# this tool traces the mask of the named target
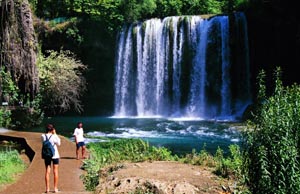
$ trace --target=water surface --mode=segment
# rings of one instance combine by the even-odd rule
[[[44,125],[49,122],[54,124],[58,133],[63,135],[69,138],[73,141],[72,135],[78,121],[82,121],[84,125],[84,130],[87,135],[95,137],[126,138],[140,138],[146,141],[151,145],[169,148],[174,154],[181,154],[188,153],[195,149],[199,151],[204,148],[211,153],[214,153],[218,147],[222,148],[227,153],[229,144],[241,144],[241,135],[237,127],[237,123],[230,122],[208,121],[193,119],[189,119],[147,118],[124,118],[102,117],[54,117],[45,119],[43,125],[34,129],[35,131],[44,132]],[[87,138],[87,143],[96,141],[100,141],[99,139]]]

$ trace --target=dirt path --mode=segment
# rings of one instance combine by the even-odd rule
[[[0,140],[7,139],[12,140],[16,140],[21,143],[24,148],[26,149],[26,153],[31,161],[30,165],[17,181],[17,182],[9,186],[0,192],[0,194],[42,194],[45,190],[44,176],[45,168],[43,159],[41,159],[41,133],[9,131],[4,132],[0,133]],[[66,138],[60,135],[61,141],[61,146],[58,148],[61,156],[59,170],[59,188],[62,194],[87,194],[92,193],[85,191],[85,189],[82,181],[79,176],[85,172],[80,169],[82,162],[81,160],[76,160],[75,155],[75,144]],[[50,175],[51,183],[51,189],[53,193],[53,174]]]

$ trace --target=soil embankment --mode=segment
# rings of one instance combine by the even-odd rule
[[[108,169],[102,169],[101,176],[101,181],[95,192],[101,194],[106,194],[109,190],[109,193],[133,193],[134,191],[138,193],[148,193],[171,194],[214,194],[231,193],[222,191],[222,186],[228,186],[228,184],[232,185],[229,180],[222,179],[212,173],[212,169],[206,167],[194,165],[185,164],[177,162],[165,161],[153,161],[155,162],[128,163],[120,164],[114,168],[113,173],[111,167],[106,168]]]

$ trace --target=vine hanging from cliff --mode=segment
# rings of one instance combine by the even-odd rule
[[[0,69],[10,73],[13,79],[23,93],[29,93],[31,97],[34,97],[39,87],[38,70],[36,65],[37,47],[37,42],[34,30],[33,24],[32,13],[29,4],[27,0],[1,0],[0,9],[0,56]],[[1,83],[0,79],[0,96],[1,94]]]

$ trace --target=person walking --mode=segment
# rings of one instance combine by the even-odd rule
[[[85,141],[84,135],[83,124],[82,122],[78,122],[73,134],[75,139],[76,147],[76,157],[77,161],[79,159],[79,155],[80,149],[81,147],[81,155],[84,160],[86,158],[85,155],[86,150]]]
[[[59,156],[58,146],[62,145],[61,144],[61,141],[59,137],[56,133],[56,131],[53,125],[51,124],[47,124],[46,129],[46,133],[41,136],[42,142],[46,141],[48,139],[54,148],[55,152],[52,158],[44,158],[45,168],[46,166],[45,177],[45,181],[46,189],[45,193],[49,193],[50,191],[50,181],[51,165],[51,163],[53,167],[54,183],[54,191],[55,193],[59,192],[58,185],[58,179],[59,177],[58,172],[59,162],[60,154]]]

